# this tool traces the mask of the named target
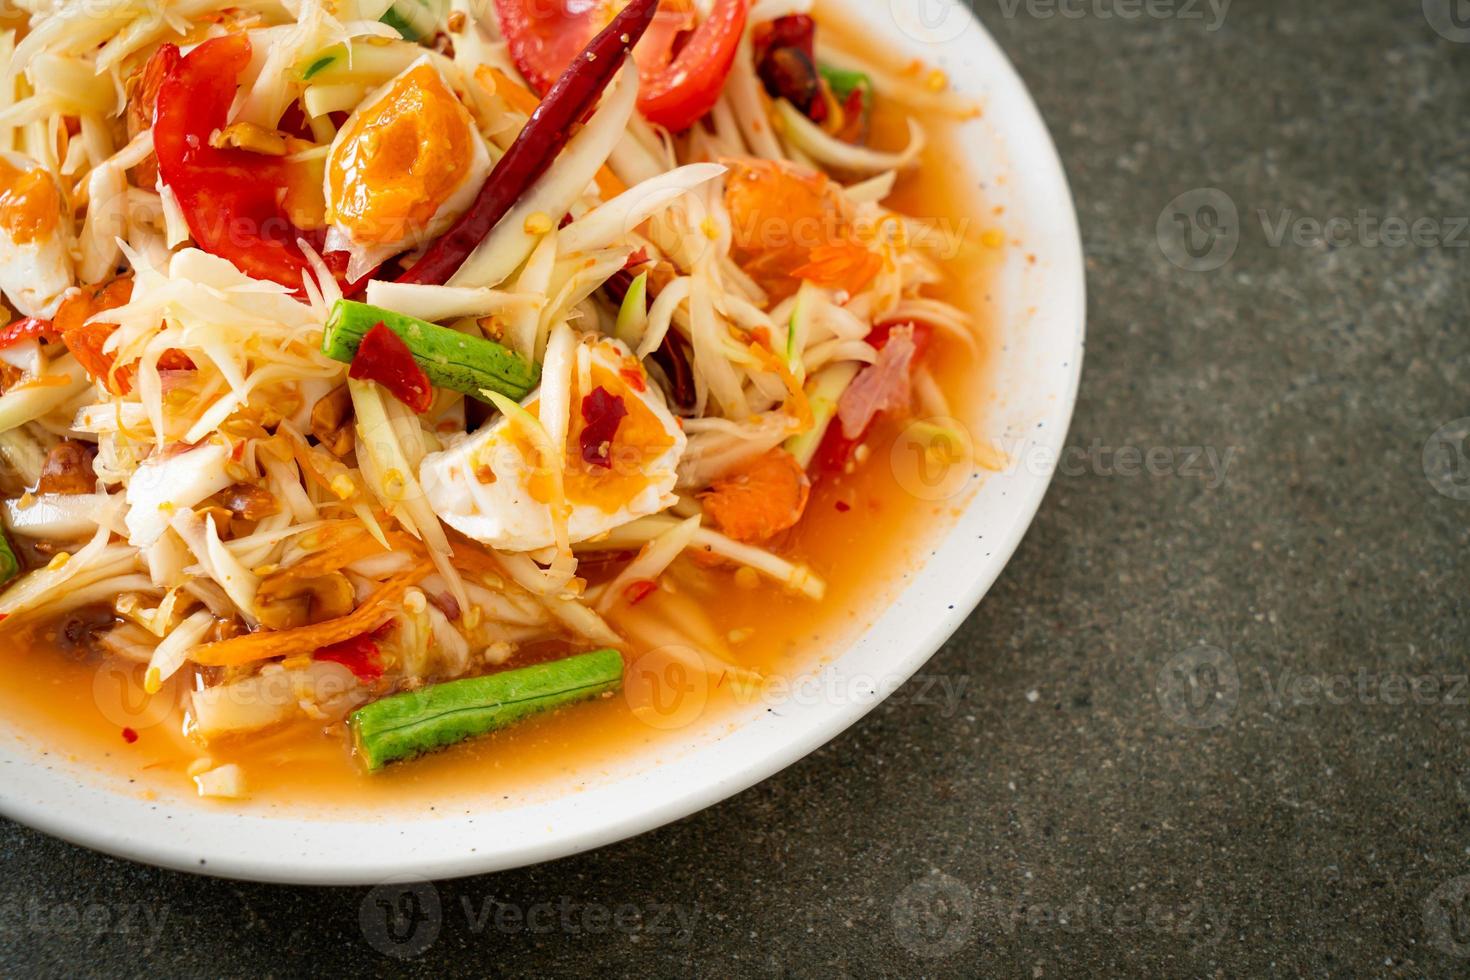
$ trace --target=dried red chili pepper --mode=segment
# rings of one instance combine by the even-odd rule
[[[421,414],[432,406],[434,395],[428,376],[414,359],[406,343],[380,321],[365,335],[349,367],[349,377],[358,380],[369,380],[380,384],[392,395],[415,412]]]
[[[622,398],[611,394],[603,387],[599,386],[582,399],[581,410],[585,425],[580,435],[580,447],[583,460],[591,465],[606,469],[611,468],[611,446],[621,421],[628,413]]]
[[[60,333],[54,327],[50,320],[34,317],[26,317],[17,320],[0,330],[0,350],[29,339],[44,339],[50,341],[60,340]]]

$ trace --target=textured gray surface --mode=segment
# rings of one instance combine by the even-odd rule
[[[1433,30],[1439,0],[1326,4],[1295,0],[1237,0],[1219,23],[1207,4],[1089,0],[983,0],[980,13],[1029,82],[1066,159],[1081,213],[1091,290],[1089,360],[1070,444],[1077,447],[1207,447],[1231,462],[1221,483],[1174,462],[1163,475],[1121,475],[1105,451],[1058,479],[1025,543],[982,607],[928,668],[965,689],[956,712],[913,701],[885,706],[813,757],[727,803],[641,838],[540,868],[440,885],[415,938],[437,940],[413,960],[385,958],[377,897],[364,890],[291,889],[192,878],[100,857],[14,825],[0,825],[0,975],[408,973],[648,974],[1057,976],[1464,975],[1470,970],[1470,762],[1466,750],[1470,498],[1451,470],[1426,479],[1422,450],[1440,425],[1470,414],[1470,335],[1464,326],[1470,143],[1463,125],[1470,33]],[[1183,199],[1198,234],[1227,228],[1239,249],[1214,271],[1184,271],[1165,257],[1182,257],[1166,207],[1177,196],[1213,186],[1234,202],[1240,221],[1213,222],[1200,193]],[[1282,212],[1355,224],[1328,244],[1273,234]],[[1359,216],[1420,220],[1418,242],[1396,244],[1356,225]]]

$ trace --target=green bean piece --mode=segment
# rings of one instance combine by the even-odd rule
[[[381,699],[355,711],[349,719],[357,750],[371,771],[504,728],[531,715],[617,690],[621,685],[624,663],[618,650],[605,649],[509,671],[435,685]]]
[[[463,333],[386,309],[344,299],[335,304],[324,329],[321,349],[328,357],[350,363],[366,333],[381,322],[403,340],[434,386],[453,390],[486,402],[482,389],[489,389],[516,400],[525,397],[539,382],[540,367],[493,341]]]

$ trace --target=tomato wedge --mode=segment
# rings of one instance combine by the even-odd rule
[[[684,46],[667,69],[652,79],[646,79],[639,98],[639,108],[648,120],[676,132],[689,128],[713,108],[731,69],[745,27],[749,6],[748,0],[717,0],[709,17]]]
[[[283,158],[210,145],[211,134],[227,125],[230,106],[236,95],[238,78],[251,59],[251,42],[245,33],[209,39],[181,58],[175,45],[165,44],[156,55],[167,69],[159,88],[153,122],[154,147],[162,179],[175,196],[197,245],[206,251],[226,259],[248,275],[300,290],[308,263],[296,241],[302,238],[321,248],[321,233],[301,231],[291,220],[282,203],[291,184],[292,170]],[[326,257],[333,274],[344,280],[345,254],[335,253]]]
[[[676,132],[688,129],[713,108],[731,68],[747,21],[750,0],[716,0],[708,18],[696,27],[692,5],[686,0],[665,0],[651,28],[634,49],[642,83],[638,105],[647,120]],[[518,69],[537,92],[544,93],[621,5],[615,0],[494,0],[501,28]],[[675,53],[677,38],[693,29],[686,43]]]
[[[317,649],[313,655],[313,660],[332,662],[345,666],[363,683],[371,684],[382,678],[384,670],[379,642],[385,639],[392,627],[392,621],[370,633],[364,634]]]

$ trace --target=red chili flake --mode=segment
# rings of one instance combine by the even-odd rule
[[[640,369],[632,367],[624,367],[619,370],[620,377],[635,391],[640,393],[646,391],[646,383],[644,374]]]
[[[414,359],[406,343],[380,321],[364,337],[349,367],[349,377],[358,380],[369,380],[380,384],[401,402],[417,413],[427,412],[433,402],[433,391],[427,376]]]
[[[138,741],[139,735],[132,727],[124,727],[121,733],[125,742],[132,744]]]
[[[649,257],[646,248],[640,247],[628,256],[623,269],[630,270],[649,261]]]
[[[0,330],[0,350],[27,339],[44,339],[53,342],[60,339],[60,334],[53,326],[51,320],[33,317],[26,317],[15,321]]]
[[[635,605],[644,600],[656,590],[656,585],[653,581],[645,580],[638,580],[629,584],[624,590],[624,597],[630,605]]]
[[[605,388],[599,386],[582,399],[581,410],[585,425],[580,435],[580,449],[583,460],[591,465],[607,469],[611,469],[611,447],[621,420],[629,414],[621,397],[610,394]]]
[[[371,633],[367,633],[315,650],[313,660],[334,662],[346,667],[364,683],[373,683],[384,674],[378,642],[385,638],[392,626],[391,621]]]
[[[838,512],[846,513],[851,510],[851,506],[846,502],[841,500],[835,501],[835,507]]]

